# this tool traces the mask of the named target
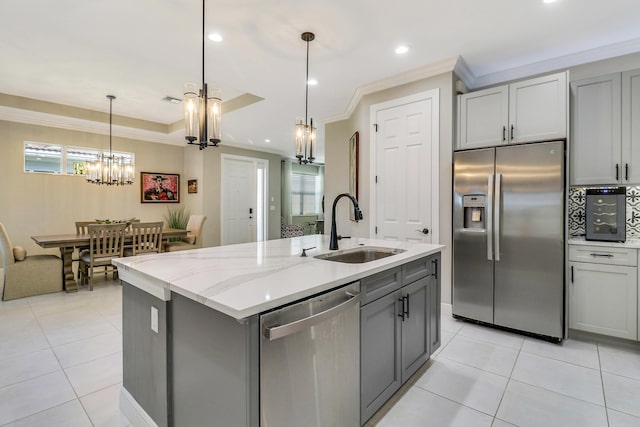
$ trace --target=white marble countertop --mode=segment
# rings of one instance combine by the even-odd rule
[[[584,245],[606,247],[632,248],[640,249],[640,239],[628,239],[624,242],[618,242],[596,241],[586,240],[584,236],[579,237],[570,237],[567,244],[574,245]]]
[[[165,301],[171,300],[171,292],[177,293],[238,319],[242,319],[339,286],[442,250],[444,245],[389,241],[360,238],[342,239],[339,244],[341,250],[365,245],[405,249],[405,252],[363,264],[351,264],[315,259],[316,255],[329,252],[329,235],[311,235],[287,239],[272,240],[263,242],[224,246],[117,259],[112,262],[117,266],[121,279]],[[307,252],[309,257],[300,257],[302,248],[317,247]]]

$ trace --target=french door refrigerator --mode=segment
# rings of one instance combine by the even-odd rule
[[[565,329],[565,301],[564,278],[565,248],[565,149],[564,140],[454,152],[453,315],[542,336],[548,339],[562,340]]]

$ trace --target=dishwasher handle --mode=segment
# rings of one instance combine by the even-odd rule
[[[345,311],[358,304],[361,299],[360,293],[345,292],[350,298],[336,305],[316,314],[295,321],[287,324],[264,328],[263,333],[264,337],[271,341],[291,335],[304,329],[306,329],[316,325],[332,317]]]

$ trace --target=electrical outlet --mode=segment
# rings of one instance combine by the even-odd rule
[[[160,332],[159,331],[158,326],[158,309],[152,305],[151,310],[151,329],[156,333]]]

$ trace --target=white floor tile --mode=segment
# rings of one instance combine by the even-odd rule
[[[447,316],[442,314],[441,319],[441,327],[442,331],[446,331],[452,333],[456,333],[464,326],[465,322],[461,320],[454,319],[451,315]]]
[[[68,343],[103,334],[117,332],[117,329],[102,316],[98,313],[85,308],[81,308],[52,314],[38,318],[48,340],[53,347]]]
[[[566,340],[558,344],[544,341],[532,338],[526,338],[522,347],[522,351],[533,354],[582,366],[593,369],[599,369],[598,349],[596,345],[575,340],[575,339]]]
[[[524,342],[524,337],[516,334],[484,326],[468,323],[466,323],[459,332],[459,334],[471,338],[514,349],[519,350]]]
[[[491,427],[492,417],[426,391],[413,386],[379,423],[377,427],[440,427],[444,426],[453,427]]]
[[[72,388],[67,379],[62,371],[58,371],[0,389],[0,425],[23,418],[72,400],[76,398]]]
[[[599,346],[599,351],[602,371],[638,380],[640,380],[640,351],[636,351],[629,349],[621,349],[603,346]]]
[[[637,417],[619,412],[608,408],[609,427],[640,427],[640,417]]]
[[[521,427],[538,427],[561,426],[600,427],[607,426],[605,408],[585,401],[572,398],[546,390],[511,380],[508,385],[496,417],[500,419]]]
[[[49,348],[49,345],[38,321],[28,307],[19,306],[19,309],[13,310],[5,310],[0,318],[0,360],[2,360]]]
[[[46,374],[62,370],[54,353],[49,349],[39,351],[15,357],[2,361],[2,369],[0,369],[0,388]]]
[[[97,427],[126,426],[130,425],[128,419],[120,412],[119,403],[120,390],[123,384],[118,384],[87,395],[80,399],[94,426]]]
[[[582,400],[604,406],[602,383],[599,371],[535,355],[521,352],[511,376],[512,379]]]
[[[495,418],[491,427],[517,427],[515,425],[499,419],[497,418]]]
[[[468,338],[457,334],[438,356],[438,358],[443,357],[470,366],[474,367],[504,376],[509,377],[519,351]]]
[[[40,427],[44,426],[51,427],[91,427],[92,425],[84,409],[78,400],[75,399],[66,403],[38,413],[6,425],[4,427]]]
[[[508,380],[507,378],[458,363],[441,357],[435,361],[417,382],[416,386],[444,397],[471,408],[493,416],[497,410]]]
[[[53,349],[59,360],[61,365],[65,368],[84,363],[117,353],[122,352],[122,336],[120,332],[113,332],[54,347]]]
[[[448,344],[455,335],[455,334],[449,332],[443,331],[441,331],[441,342],[440,346],[432,355],[433,358],[435,358]]]
[[[81,397],[94,392],[117,384],[122,382],[122,353],[116,353],[116,354],[108,356],[89,362],[64,369],[77,395]]]
[[[602,377],[604,388],[607,407],[625,413],[640,417],[640,381],[602,372]]]

